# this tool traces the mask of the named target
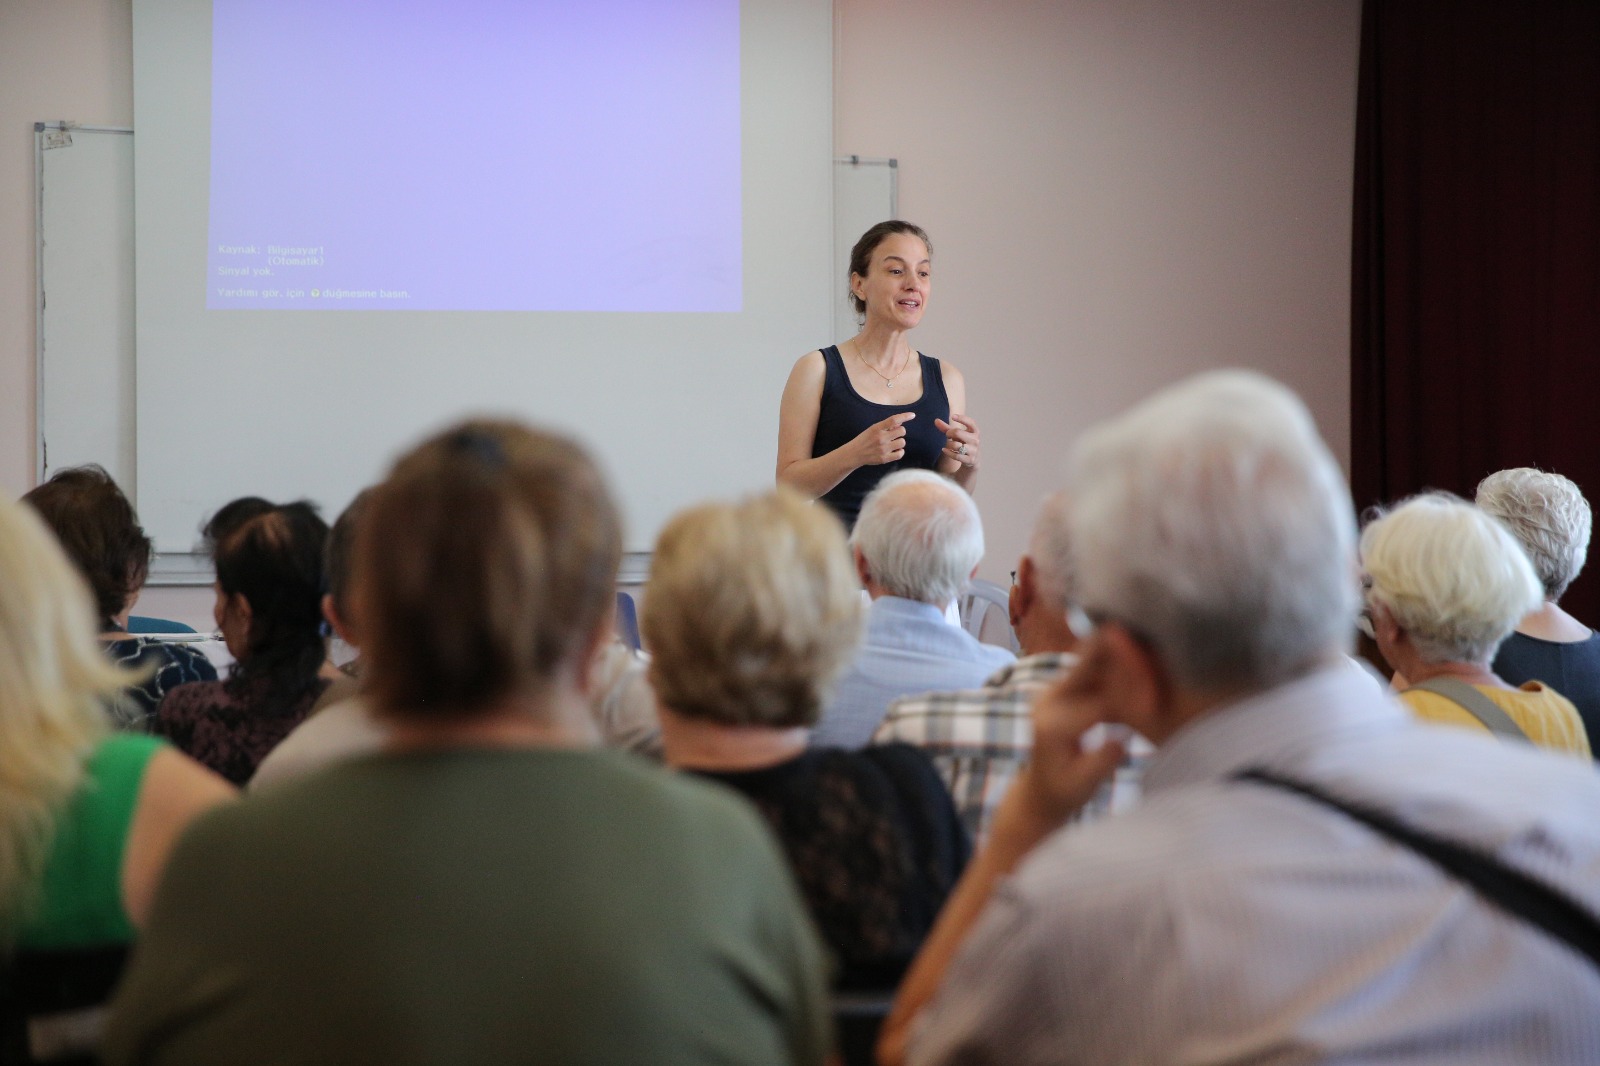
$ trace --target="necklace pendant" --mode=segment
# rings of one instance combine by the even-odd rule
[[[894,387],[894,383],[892,380],[888,382],[887,387],[891,389]]]

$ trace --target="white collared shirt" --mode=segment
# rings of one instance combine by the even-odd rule
[[[1180,730],[1148,763],[1141,806],[1118,819],[1065,830],[1044,843],[996,893],[914,1033],[912,1063],[1471,1063],[1600,1063],[1600,973],[1571,949],[1496,909],[1421,857],[1338,813],[1276,789],[1229,780],[1239,770],[1258,766],[1316,784],[1336,796],[1382,808],[1402,821],[1490,853],[1600,911],[1600,780],[1586,762],[1418,722],[1354,671],[1337,666],[1208,715]]]

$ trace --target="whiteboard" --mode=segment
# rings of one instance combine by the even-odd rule
[[[834,344],[856,335],[860,327],[854,310],[847,298],[849,277],[848,266],[849,255],[856,241],[874,224],[898,217],[897,194],[898,161],[892,158],[873,159],[853,155],[835,158],[834,205]]]
[[[90,463],[101,464],[131,497],[135,497],[133,139],[131,129],[35,123],[37,234],[37,473],[41,481],[63,468]]]

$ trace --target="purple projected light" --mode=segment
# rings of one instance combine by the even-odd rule
[[[551,311],[736,312],[742,307],[741,228],[740,45],[738,0],[214,0],[207,308],[544,310]]]

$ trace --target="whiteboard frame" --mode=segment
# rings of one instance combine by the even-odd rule
[[[35,483],[42,483],[47,475],[46,365],[46,332],[44,162],[44,140],[47,134],[54,132],[125,135],[131,137],[135,131],[130,127],[79,124],[68,120],[34,122],[35,262],[36,296],[35,301],[36,344],[35,361]],[[125,412],[128,418],[136,417],[136,411]]]
[[[834,157],[834,225],[835,229],[834,276],[831,299],[836,338],[840,343],[860,330],[855,316],[842,296],[848,286],[848,258],[854,242],[869,226],[881,221],[898,218],[898,178],[899,166],[897,158],[872,158],[853,154]],[[841,218],[841,214],[845,209],[840,196],[840,184],[848,174],[868,167],[887,167],[888,189],[889,195],[887,213],[869,220]]]

